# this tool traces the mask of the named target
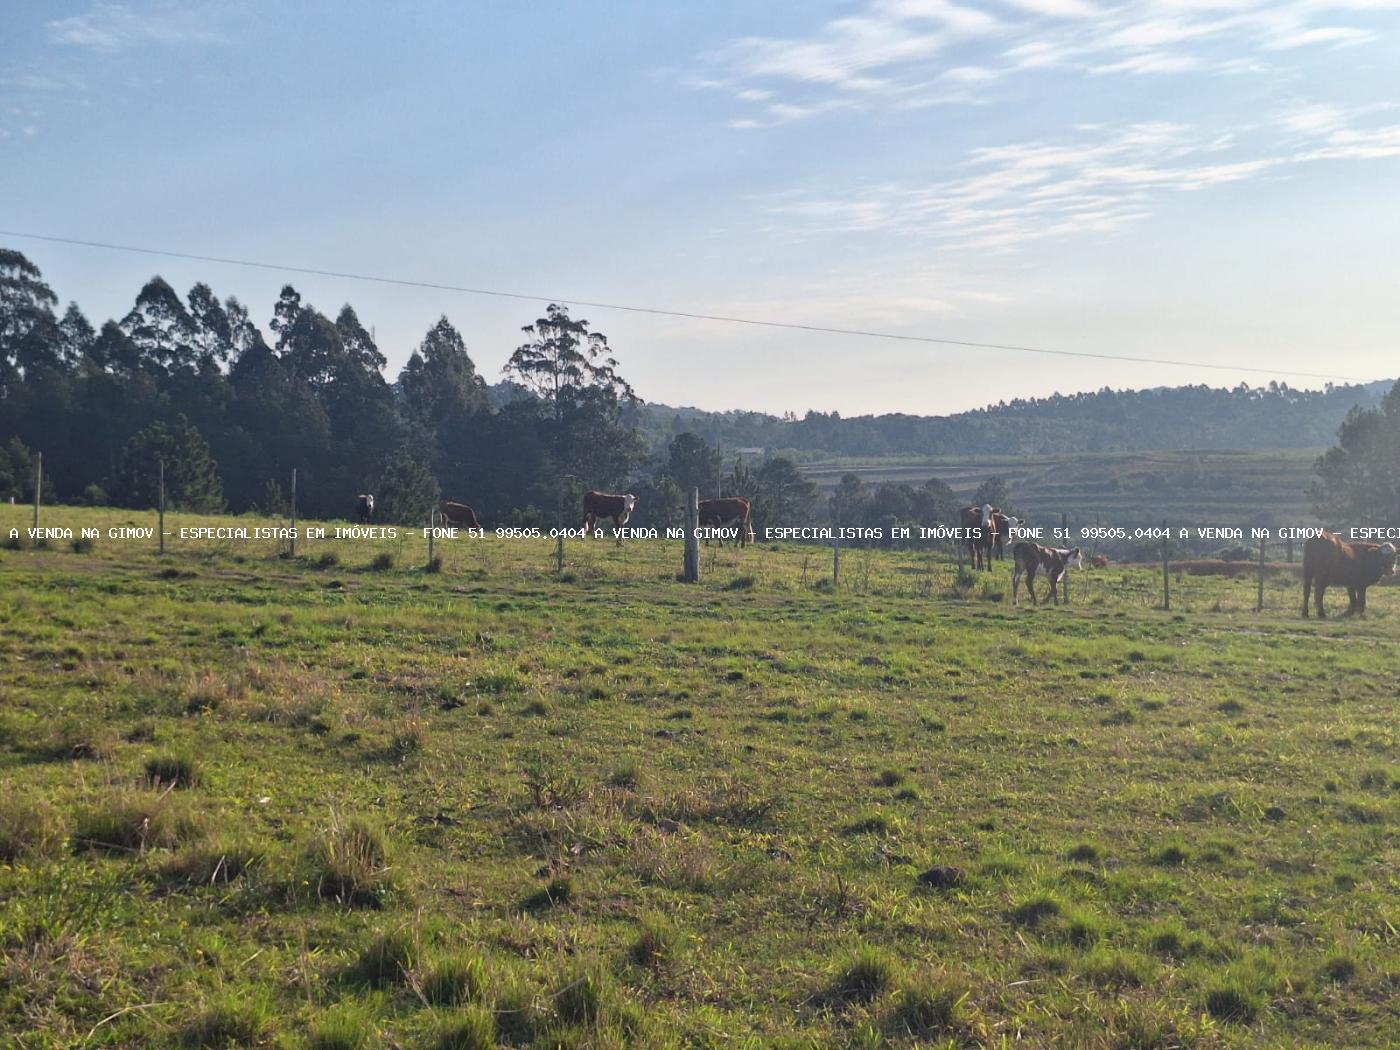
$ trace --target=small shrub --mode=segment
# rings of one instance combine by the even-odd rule
[[[187,808],[167,792],[159,794],[148,790],[118,789],[108,792],[100,801],[79,811],[73,829],[73,848],[78,851],[99,850],[138,852],[156,848],[169,849],[200,836],[199,825]]]
[[[165,753],[151,756],[147,759],[144,766],[147,779],[159,787],[171,785],[182,788],[192,787],[199,782],[199,775],[195,761],[191,756],[183,754]]]
[[[1186,863],[1189,858],[1189,853],[1181,846],[1174,844],[1170,844],[1155,852],[1151,858],[1153,864],[1167,867],[1180,866]]]
[[[1205,1009],[1214,1018],[1221,1021],[1244,1024],[1249,1024],[1257,1017],[1261,1005],[1257,994],[1247,990],[1236,984],[1220,984],[1208,991],[1205,998]]]
[[[352,818],[342,821],[337,819],[313,841],[310,851],[310,884],[318,898],[353,906],[379,907],[393,888],[388,865],[388,850],[383,832],[378,826],[362,818]]]
[[[857,950],[844,959],[838,967],[828,991],[829,998],[842,1003],[869,1002],[887,990],[893,983],[895,976],[895,966],[887,956],[873,947],[866,946]]]
[[[425,998],[434,1005],[454,1006],[469,1002],[481,1002],[485,996],[487,988],[486,970],[481,958],[474,955],[457,955],[441,959],[430,969],[422,982],[422,991]]]
[[[368,570],[378,572],[390,570],[394,568],[395,560],[393,555],[388,552],[382,552],[374,557],[368,564]]]
[[[1046,895],[1041,895],[1024,902],[1012,909],[1010,917],[1015,924],[1032,928],[1038,927],[1047,920],[1057,917],[1063,912],[1060,904],[1053,898]]]
[[[79,554],[86,554],[92,552],[95,546],[94,540],[89,537],[80,536],[75,538],[71,541],[70,546],[73,552]]]
[[[425,725],[416,719],[407,718],[400,721],[396,727],[390,743],[390,752],[398,761],[404,761],[422,750],[425,744],[427,731]]]
[[[274,1028],[273,1014],[266,1002],[260,998],[235,997],[228,995],[207,1004],[179,1034],[179,1045],[196,1050],[221,1050],[231,1046],[259,1046],[268,1040]]]
[[[641,766],[634,760],[628,759],[609,777],[609,785],[629,790],[634,790],[641,786],[642,779]]]
[[[414,940],[405,929],[384,932],[378,932],[347,970],[345,976],[351,980],[373,987],[384,987],[406,982],[413,969],[417,954],[417,949]]]
[[[376,1034],[373,1015],[365,1006],[352,1000],[346,1000],[334,1007],[313,1024],[308,1039],[308,1050],[358,1050],[370,1044],[371,1038]]]
[[[1070,849],[1066,855],[1067,859],[1077,862],[1088,863],[1096,863],[1100,857],[1099,850],[1093,845],[1089,843],[1081,843]]]
[[[638,936],[630,950],[631,959],[639,965],[654,970],[661,970],[672,966],[684,951],[684,936],[665,920],[658,916],[645,919]]]
[[[897,770],[887,768],[881,771],[877,776],[876,781],[879,786],[890,787],[895,787],[901,784],[904,779],[904,775]]]
[[[566,974],[553,999],[555,1011],[563,1023],[585,1027],[594,1027],[604,1018],[613,997],[613,989],[604,971],[598,968],[585,965]]]
[[[115,746],[111,735],[104,729],[91,721],[69,716],[60,720],[51,733],[46,751],[52,758],[66,760],[108,761],[113,757]]]
[[[1354,959],[1344,955],[1336,954],[1329,956],[1324,963],[1321,971],[1324,978],[1328,981],[1339,984],[1348,982],[1354,977],[1357,971],[1357,965]]]
[[[260,846],[248,842],[234,841],[197,844],[181,851],[168,859],[161,867],[162,874],[167,878],[196,885],[226,883],[239,878],[262,861],[265,856]]]
[[[339,554],[331,550],[321,552],[310,564],[311,568],[323,571],[335,568],[341,564],[341,560]]]
[[[0,801],[0,863],[11,864],[23,858],[49,856],[55,851],[61,842],[63,831],[57,812],[44,799],[24,800],[11,797]]]
[[[493,1050],[498,1045],[496,1035],[496,1020],[492,1012],[480,1006],[471,1006],[461,1013],[440,1021],[434,1046],[438,1050]]]
[[[434,555],[426,564],[424,568],[425,573],[432,574],[440,574],[443,566],[443,561],[441,555]]]
[[[891,1034],[899,1037],[908,1036],[918,1039],[945,1038],[958,1035],[962,1028],[961,1009],[967,997],[965,992],[937,978],[921,977],[908,982],[896,990],[885,1026]]]

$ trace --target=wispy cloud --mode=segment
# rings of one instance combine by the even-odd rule
[[[1214,132],[1180,123],[1147,121],[1116,129],[1084,125],[1057,141],[1035,140],[974,149],[966,153],[957,176],[926,183],[885,183],[837,192],[789,192],[767,202],[766,213],[796,235],[877,233],[979,250],[1013,251],[1047,239],[1118,232],[1153,215],[1170,195],[1194,193],[1271,175],[1284,175],[1316,162],[1400,157],[1400,124],[1381,122],[1398,107],[1388,104],[1348,109],[1305,102],[1268,117],[1242,134]]]
[[[109,3],[100,1],[84,13],[47,22],[46,28],[50,41],[56,44],[112,53],[143,45],[185,45],[223,42],[224,38],[211,24],[207,9],[163,3],[151,8],[137,10],[125,4]]]
[[[698,58],[691,84],[726,91],[746,110],[732,123],[744,127],[770,126],[842,109],[929,102],[970,101],[977,86],[1038,70],[1061,68],[1096,75],[1168,75],[1201,72],[1227,73],[1260,68],[1269,58],[1306,48],[1334,48],[1366,44],[1377,37],[1365,19],[1400,7],[1400,0],[1147,0],[1097,4],[1076,0],[970,0],[961,4],[940,0],[868,0],[857,13],[830,19],[805,34],[786,37],[743,37]],[[929,93],[928,85],[956,83],[960,91]]]

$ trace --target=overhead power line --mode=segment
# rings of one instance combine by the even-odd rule
[[[838,327],[587,300],[566,296],[547,296],[276,263],[231,258],[23,232],[0,230],[0,236],[116,251],[365,282],[526,301],[565,304],[639,314],[825,334],[941,345],[970,349],[982,349],[1117,362],[1145,364],[1362,383],[1370,381],[1359,377],[1324,373],[1142,356],[1124,355],[985,342],[873,330]]]

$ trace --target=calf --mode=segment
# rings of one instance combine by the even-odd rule
[[[476,529],[481,528],[472,508],[467,504],[444,500],[438,504],[438,512],[440,520],[447,525],[452,526]]]
[[[1034,605],[1039,605],[1033,585],[1037,574],[1043,567],[1050,579],[1049,597],[1058,605],[1058,586],[1070,567],[1082,568],[1083,561],[1080,548],[1066,549],[1047,548],[1026,540],[1016,544],[1013,550],[1014,565],[1012,582],[1013,604],[1018,604],[1018,586],[1023,573],[1026,578],[1026,588]]]
[[[361,524],[367,523],[372,517],[374,510],[374,496],[371,494],[358,494],[356,500],[356,520]]]
[[[609,494],[591,490],[584,495],[583,506],[585,517],[583,527],[585,531],[592,531],[602,519],[612,519],[617,544],[621,546],[621,536],[619,531],[628,521],[635,508],[637,497],[631,494]]]
[[[1303,556],[1303,592],[1302,615],[1307,619],[1310,591],[1318,618],[1326,617],[1323,601],[1326,588],[1331,585],[1346,586],[1349,597],[1349,605],[1345,615],[1365,616],[1367,588],[1396,570],[1397,547],[1392,543],[1378,544],[1344,542],[1326,531],[1305,541]]]
[[[717,528],[733,525],[737,526],[740,545],[745,547],[754,537],[751,522],[751,504],[749,500],[737,497],[701,500],[698,505],[698,523],[701,528]],[[719,543],[723,547],[723,537],[719,536]],[[708,547],[709,541],[708,535],[704,541]]]

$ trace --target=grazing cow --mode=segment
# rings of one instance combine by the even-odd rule
[[[1367,588],[1396,570],[1397,547],[1392,543],[1378,544],[1344,542],[1325,530],[1321,535],[1309,538],[1304,544],[1303,559],[1303,618],[1309,618],[1308,603],[1311,591],[1318,619],[1326,617],[1322,598],[1328,585],[1346,586],[1349,597],[1349,607],[1345,615],[1365,615]]]
[[[615,537],[619,546],[621,546],[620,530],[628,521],[635,508],[637,497],[631,494],[608,494],[590,490],[584,495],[583,504],[585,518],[583,527],[585,531],[592,531],[602,519],[612,519]]]
[[[367,523],[372,517],[374,510],[374,496],[371,494],[358,494],[356,500],[356,519],[361,524]]]
[[[1092,560],[1092,564],[1094,568],[1101,569],[1108,567],[1109,563],[1109,559],[1103,555],[1095,555]]]
[[[740,545],[745,547],[754,537],[751,521],[751,505],[749,500],[737,497],[700,500],[698,506],[698,516],[699,526],[703,528],[718,528],[733,525],[738,526],[738,534]],[[704,541],[708,547],[709,541],[708,535]],[[723,547],[723,536],[718,540]]]
[[[981,507],[975,506],[964,507],[960,512],[960,526],[966,530],[980,530],[976,537],[969,536],[962,541],[968,550],[975,569],[984,569],[991,571],[991,557],[996,545],[996,531],[997,519],[1001,514],[1000,509],[984,503]]]
[[[1066,549],[1047,548],[1026,540],[1016,544],[1013,550],[1014,565],[1012,582],[1013,604],[1018,604],[1017,590],[1022,574],[1026,576],[1026,588],[1034,604],[1039,605],[1033,586],[1036,575],[1041,569],[1045,569],[1050,581],[1049,596],[1058,606],[1058,585],[1065,577],[1069,567],[1082,568],[1083,561],[1080,548]]]
[[[443,500],[438,505],[438,512],[440,520],[447,525],[452,526],[476,529],[481,528],[472,508],[464,503]]]

